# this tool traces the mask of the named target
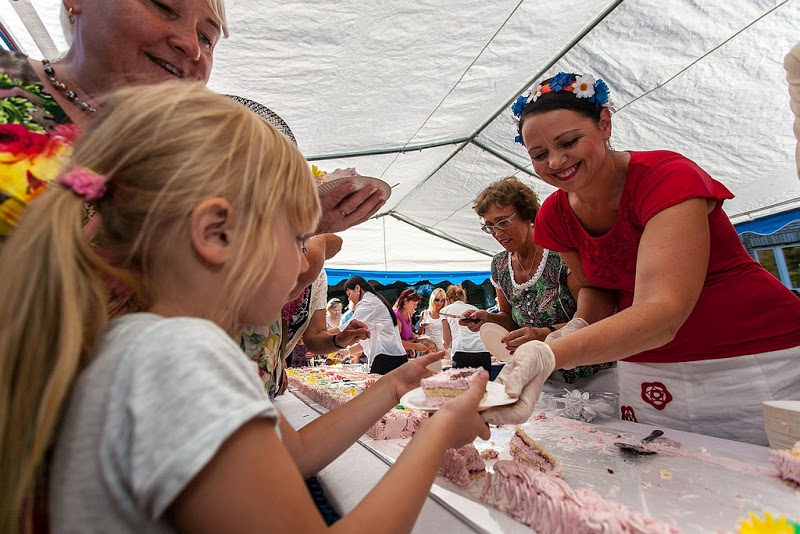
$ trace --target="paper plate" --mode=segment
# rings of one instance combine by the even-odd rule
[[[355,186],[354,192],[360,190],[368,185],[372,185],[382,191],[385,199],[388,199],[391,195],[392,190],[388,183],[377,178],[362,176],[359,175],[351,177],[344,177],[325,182],[318,186],[318,192],[321,197],[348,181],[352,181]]]
[[[480,334],[482,342],[488,351],[499,360],[505,362],[510,361],[512,355],[501,340],[510,332],[503,327],[495,323],[487,322],[480,326]]]
[[[481,411],[493,407],[512,404],[518,400],[508,396],[503,385],[493,382],[487,382],[487,396],[479,405],[478,410]],[[427,401],[421,386],[402,395],[399,403],[404,407],[426,411],[436,411],[440,407],[432,407],[427,405]]]

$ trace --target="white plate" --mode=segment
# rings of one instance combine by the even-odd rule
[[[487,382],[487,396],[479,405],[478,410],[481,411],[493,407],[512,404],[518,400],[515,398],[509,397],[506,393],[503,385],[493,382]],[[427,401],[421,386],[408,392],[401,397],[399,404],[405,407],[426,411],[436,411],[440,407],[432,407],[427,405]]]
[[[356,175],[352,177],[344,177],[335,179],[325,182],[318,186],[318,192],[321,197],[348,181],[352,181],[355,186],[354,192],[359,190],[368,185],[372,185],[382,191],[385,200],[391,196],[392,190],[388,183],[377,178]]]
[[[500,361],[506,362],[511,360],[512,356],[505,344],[500,341],[510,332],[503,327],[495,323],[485,322],[480,328],[480,333],[481,339],[484,345],[489,352]]]

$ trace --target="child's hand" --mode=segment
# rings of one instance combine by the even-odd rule
[[[426,354],[409,361],[393,371],[387,374],[384,379],[392,380],[396,396],[397,402],[407,392],[419,386],[419,382],[423,378],[433,375],[435,373],[425,367],[443,358],[445,353],[441,351]]]
[[[481,417],[477,409],[480,402],[484,395],[490,374],[483,369],[468,391],[448,402],[431,417],[428,424],[441,425],[440,431],[451,439],[449,448],[456,448],[473,441],[477,435],[485,440],[490,438],[490,429]]]

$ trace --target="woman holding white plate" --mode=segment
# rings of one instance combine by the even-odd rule
[[[523,343],[533,340],[543,341],[551,333],[565,326],[572,318],[577,308],[578,283],[558,254],[533,243],[533,223],[539,208],[539,201],[534,191],[512,175],[487,186],[475,199],[473,209],[483,219],[482,230],[492,235],[505,250],[493,257],[491,267],[491,280],[496,290],[499,313],[492,313],[482,310],[473,311],[468,315],[475,321],[463,324],[475,332],[486,322],[495,323],[510,331],[501,341],[512,354]],[[619,392],[614,363],[605,363],[565,369],[552,373],[543,386],[544,392],[563,393],[565,388],[605,392]]]

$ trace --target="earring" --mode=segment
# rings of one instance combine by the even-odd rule
[[[74,10],[73,7],[69,7],[67,11],[68,11],[68,19],[70,23],[70,24],[74,24],[75,18]]]
[[[608,150],[610,153],[614,153],[615,151],[610,141],[610,139],[607,139],[606,142],[606,146]]]

